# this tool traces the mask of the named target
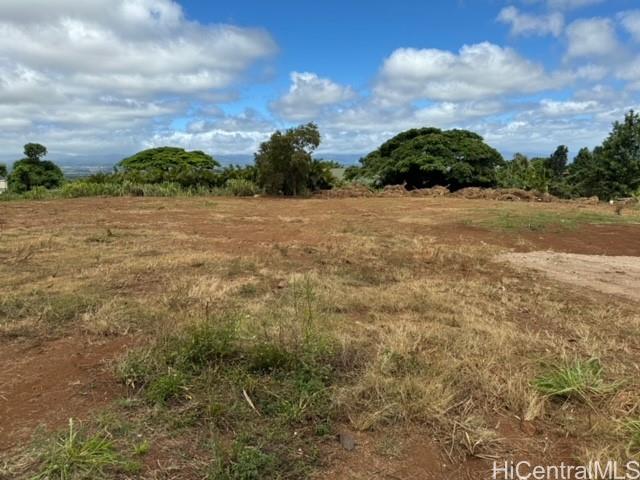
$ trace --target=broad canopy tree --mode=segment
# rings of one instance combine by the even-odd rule
[[[215,177],[214,169],[220,165],[213,157],[201,151],[186,151],[182,148],[172,147],[161,147],[141,151],[130,157],[124,159],[116,165],[116,171],[124,177],[138,183],[151,183],[174,182],[179,183],[184,186],[189,186],[214,183]]]
[[[505,162],[499,152],[485,143],[482,137],[475,133],[463,130],[453,130],[445,131],[435,128],[420,128],[403,132],[384,143],[381,147],[360,160],[362,167],[348,169],[346,177],[352,179],[360,176],[374,178],[377,185],[406,184],[408,189],[431,187],[438,185],[448,186],[454,190],[470,186],[491,187],[496,185],[496,168]]]

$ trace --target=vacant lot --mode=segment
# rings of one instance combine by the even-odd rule
[[[638,310],[640,215],[634,210],[617,217],[607,206],[506,203],[457,199],[385,198],[306,200],[195,198],[191,199],[118,198],[2,203],[0,212],[0,478],[90,478],[209,479],[296,478],[395,479],[488,478],[492,460],[525,459],[545,464],[636,458],[640,449],[640,317]]]

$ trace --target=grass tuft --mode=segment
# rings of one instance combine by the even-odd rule
[[[533,383],[534,387],[542,394],[549,397],[556,397],[568,399],[575,398],[588,402],[594,396],[600,396],[612,391],[615,385],[611,385],[604,382],[602,365],[598,359],[594,358],[585,361],[577,361],[557,366],[553,366],[546,372],[535,379]]]
[[[72,419],[69,419],[69,429],[63,435],[56,439],[46,448],[42,458],[42,468],[31,480],[47,480],[94,479],[105,478],[109,471],[130,471],[135,470],[136,465],[123,459],[116,451],[112,442],[108,437],[100,434],[90,435],[85,434],[81,429],[76,428]]]

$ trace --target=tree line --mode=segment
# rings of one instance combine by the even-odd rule
[[[360,160],[360,164],[346,169],[345,178],[349,181],[363,183],[376,187],[403,184],[407,189],[424,188],[439,185],[455,190],[467,187],[492,187],[515,188],[545,192],[564,198],[598,196],[602,201],[640,194],[640,115],[630,110],[622,122],[615,122],[611,132],[601,145],[592,151],[586,148],[581,149],[573,162],[569,162],[569,149],[562,144],[548,157],[529,158],[519,152],[508,162],[478,134],[464,130],[442,130],[435,128],[413,129],[400,133]],[[338,164],[312,157],[321,142],[320,130],[313,122],[283,131],[277,131],[258,148],[253,165],[223,167],[211,156],[201,151],[188,151],[174,147],[164,147],[145,150],[122,160],[115,167],[113,173],[92,175],[82,181],[91,184],[115,184],[142,185],[171,184],[183,188],[228,188],[233,194],[248,195],[263,192],[272,195],[296,196],[319,190],[332,188],[337,182],[331,171]],[[8,177],[11,192],[22,193],[37,187],[50,189],[60,187],[64,181],[62,170],[52,162],[43,160],[48,151],[44,146],[31,143],[24,146],[25,158],[15,163]],[[7,176],[6,167],[0,164],[0,176]]]

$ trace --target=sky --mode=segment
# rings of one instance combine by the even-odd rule
[[[323,139],[318,155],[327,158],[340,155],[357,158],[403,130],[420,127],[463,128],[476,131],[507,157],[518,151],[531,155],[548,155],[561,143],[569,146],[574,156],[580,148],[600,145],[615,121],[640,104],[640,2],[636,0],[454,0],[446,1],[384,0],[281,0],[270,2],[260,0],[0,0],[0,160],[20,159],[23,143],[38,142],[48,146],[51,159],[121,158],[142,149],[167,145],[203,150],[215,156],[251,155],[273,131],[312,121],[318,123]]]

